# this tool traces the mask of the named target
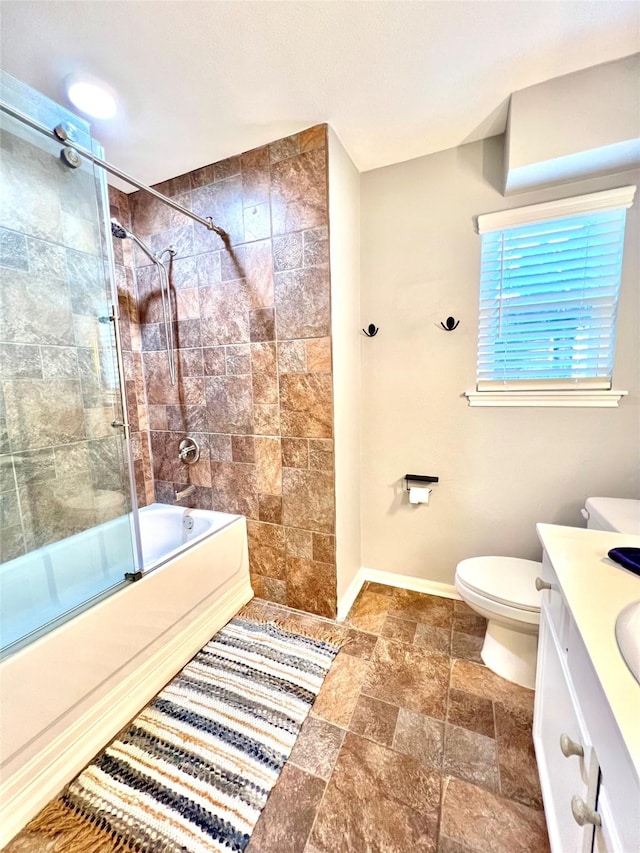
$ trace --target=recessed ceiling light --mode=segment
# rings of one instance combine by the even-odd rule
[[[99,119],[109,119],[115,117],[117,110],[117,102],[114,90],[107,84],[92,75],[85,73],[74,73],[65,78],[65,86],[68,98],[75,107],[86,115]]]

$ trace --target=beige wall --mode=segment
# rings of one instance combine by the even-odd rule
[[[474,215],[638,182],[639,173],[625,173],[504,199],[496,188],[500,185],[502,139],[498,137],[362,174],[362,320],[380,325],[378,337],[363,342],[362,408],[363,440],[362,500],[362,561],[364,566],[451,584],[458,560],[483,553],[539,558],[536,521],[581,525],[580,508],[588,495],[640,497],[640,469],[638,227],[639,201],[629,212],[618,331],[614,385],[631,391],[617,409],[469,408],[462,393],[474,388],[480,240],[471,223]],[[409,507],[401,478],[406,472],[439,475],[429,506]],[[458,330],[447,334],[438,324],[450,314],[461,320]]]
[[[361,378],[360,349],[362,337],[359,332],[360,325],[360,175],[334,131],[329,127],[329,197],[332,347],[334,368],[333,376],[335,453],[337,595],[340,600],[361,565],[360,515],[361,443],[360,428],[361,424],[360,393]]]

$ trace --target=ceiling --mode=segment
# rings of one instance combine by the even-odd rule
[[[62,79],[71,71],[86,70],[110,83],[119,93],[122,111],[113,122],[94,122],[94,135],[105,145],[108,160],[147,183],[157,182],[325,121],[332,125],[361,172],[416,157],[503,132],[509,93],[534,83],[640,51],[640,4],[632,0],[598,0],[594,2],[496,1],[346,0],[314,2],[267,0],[64,0],[5,0],[0,3],[0,59],[3,69],[63,103]]]

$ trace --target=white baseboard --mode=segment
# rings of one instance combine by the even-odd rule
[[[337,614],[337,620],[341,622],[345,619],[364,583],[368,581],[447,598],[460,600],[460,596],[454,586],[408,575],[402,575],[386,571],[361,567],[358,571],[338,603]]]
[[[186,620],[182,630],[140,663],[138,667],[125,678],[115,684],[111,691],[17,772],[2,781],[0,788],[0,849],[68,783],[88,764],[91,760],[173,677],[209,640],[225,624],[254,596],[247,575],[243,573],[241,579],[191,621]]]

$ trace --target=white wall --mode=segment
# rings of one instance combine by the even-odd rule
[[[502,137],[495,138],[362,174],[362,322],[380,325],[378,336],[363,343],[362,408],[362,565],[450,584],[458,561],[469,556],[491,554],[538,558],[541,552],[534,529],[537,521],[575,525],[583,524],[578,510],[590,494],[640,498],[640,469],[638,223],[639,199],[628,213],[627,236],[620,307],[614,386],[631,391],[618,409],[468,408],[463,392],[474,389],[480,241],[471,224],[474,215],[638,182],[638,172],[594,179],[505,199],[500,194]],[[434,474],[441,477],[428,506],[409,507],[402,480],[404,473]],[[448,334],[438,324],[451,314],[461,321],[459,328]]]
[[[508,125],[505,186],[508,193],[525,191],[535,187],[638,167],[640,158],[640,53],[558,77],[513,93],[510,100]]]
[[[329,127],[329,197],[332,339],[334,402],[337,592],[339,602],[361,564],[360,541],[360,489],[361,473],[360,344],[360,175],[333,129]]]

